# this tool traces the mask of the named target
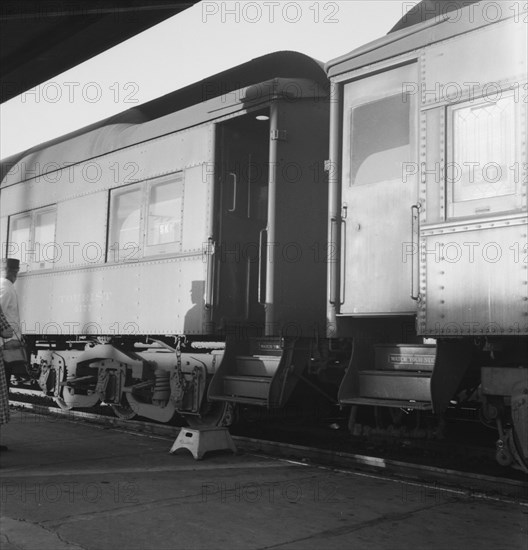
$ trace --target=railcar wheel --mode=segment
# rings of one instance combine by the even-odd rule
[[[496,460],[500,465],[505,467],[511,465],[513,461],[513,457],[510,451],[507,447],[503,441],[498,441],[497,444],[496,456]]]
[[[130,420],[138,415],[130,406],[127,400],[126,396],[123,396],[120,404],[112,404],[111,407],[115,415],[119,418],[123,420]]]
[[[191,428],[197,429],[207,427],[228,427],[234,422],[235,414],[235,408],[232,403],[224,402],[214,402],[212,403],[208,403],[207,411],[200,416],[185,416],[186,420]]]
[[[63,410],[71,410],[73,407],[67,404],[63,398],[58,397],[54,397],[54,400],[57,405]]]
[[[528,462],[525,458],[524,452],[517,432],[514,427],[512,430],[511,442],[516,460],[517,463],[520,469],[528,474]]]

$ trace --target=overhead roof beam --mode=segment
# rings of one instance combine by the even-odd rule
[[[24,2],[1,2],[0,7],[0,65],[2,69],[0,80],[0,99],[2,103],[105,51],[131,37],[192,6],[197,1],[181,2],[158,0],[151,2],[144,0],[128,0],[119,3],[100,0],[65,2],[43,0]]]

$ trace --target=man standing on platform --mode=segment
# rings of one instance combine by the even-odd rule
[[[8,383],[6,379],[6,375],[4,369],[3,356],[1,348],[0,350],[0,425],[6,424],[10,418],[9,404],[8,387]],[[4,315],[0,307],[0,336],[3,338],[10,338],[13,336],[14,332]],[[5,451],[9,449],[4,445],[0,445],[0,451]]]
[[[15,332],[15,336],[21,340],[22,334],[20,322],[17,294],[14,285],[18,275],[20,264],[18,259],[8,258],[2,260],[2,269],[0,281],[0,306],[8,322]]]
[[[12,341],[3,340],[3,347],[24,347],[24,343],[19,315],[18,298],[14,285],[19,271],[20,263],[18,259],[8,258],[2,260],[0,283],[0,306],[7,321],[14,332]],[[5,373],[8,386],[11,378],[11,369],[6,361],[4,363]]]

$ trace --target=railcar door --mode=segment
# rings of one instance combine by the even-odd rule
[[[412,64],[345,84],[344,99],[342,198],[341,303],[340,314],[353,315],[385,314],[389,315],[412,313],[416,308],[410,296],[413,261],[417,260],[412,255],[413,241],[411,217],[411,206],[417,202],[416,132],[415,95],[404,90],[417,90],[410,85],[416,82],[416,65]]]
[[[253,113],[224,122],[217,126],[215,217],[215,284],[213,306],[213,321],[218,328],[224,329],[229,325],[248,325],[261,327],[264,323],[264,306],[261,302],[265,273],[260,269],[265,265],[263,255],[265,251],[265,230],[267,222],[268,185],[269,121],[255,118],[262,118],[262,113]]]

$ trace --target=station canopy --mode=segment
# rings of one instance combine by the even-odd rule
[[[7,0],[0,4],[0,103],[4,102],[99,54],[197,3],[193,1],[182,2],[162,0],[127,0],[118,2],[105,0],[81,0],[66,2],[54,0],[22,1]]]

